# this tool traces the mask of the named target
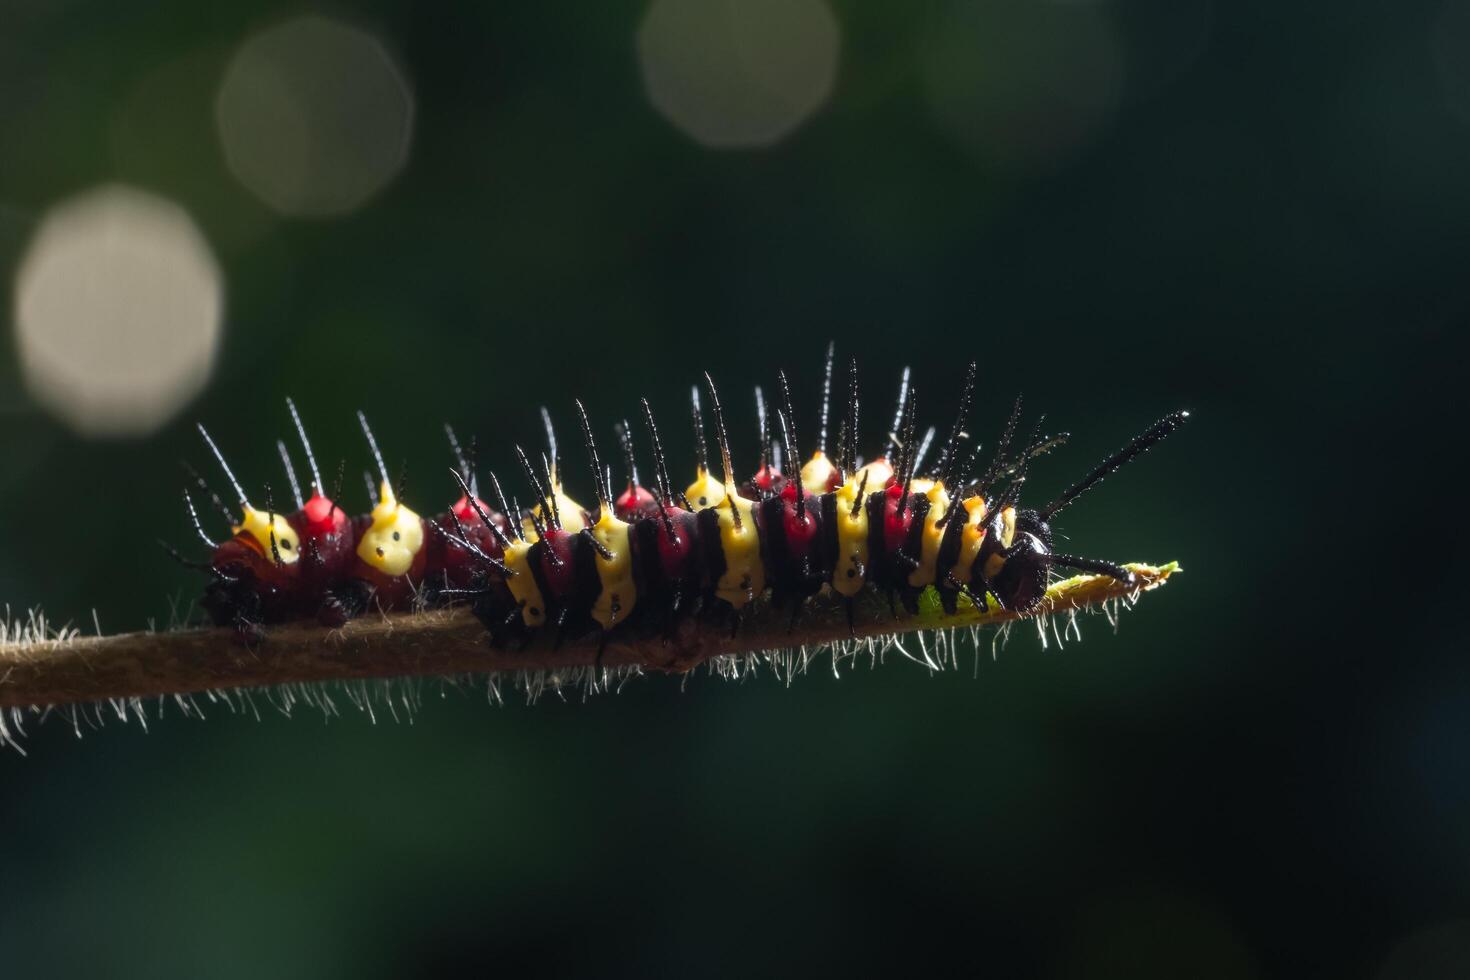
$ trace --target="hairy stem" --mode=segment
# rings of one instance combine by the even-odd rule
[[[594,664],[599,653],[596,636],[568,641],[557,647],[547,629],[525,648],[491,648],[483,626],[463,608],[420,613],[365,617],[332,632],[310,624],[273,627],[265,643],[246,648],[230,630],[213,629],[0,643],[0,709],[192,693],[216,689],[255,688],[291,683],[517,670],[550,670]],[[927,630],[1002,624],[1022,617],[993,608],[983,613],[967,604],[954,616],[944,615],[930,590],[918,615],[893,617],[886,606],[865,595],[857,610],[852,634],[842,604],[820,597],[809,604],[793,628],[788,614],[766,608],[744,620],[736,634],[686,619],[670,638],[616,638],[607,643],[600,662],[607,667],[635,665],[654,670],[687,671],[715,656],[778,648],[813,647],[850,639]],[[1179,566],[1126,565],[1140,580],[1133,590],[1106,576],[1081,576],[1053,583],[1038,615],[1065,612],[1128,597],[1163,584]]]

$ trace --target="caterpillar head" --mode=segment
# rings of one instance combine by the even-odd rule
[[[1048,505],[1038,510],[1025,509],[1017,514],[1013,537],[1006,539],[1007,550],[1003,566],[990,573],[987,586],[1007,609],[1027,613],[1034,611],[1043,599],[1052,567],[1057,566],[1106,575],[1130,585],[1136,582],[1135,574],[1124,567],[1109,562],[1054,553],[1050,522],[1056,514],[1120,468],[1143,454],[1184,424],[1190,415],[1185,411],[1176,411],[1166,416],[1102,462]],[[1027,451],[1021,458],[1023,479]]]
[[[1052,533],[1048,524],[1037,511],[1027,509],[1017,512],[1013,540],[1004,563],[988,585],[1004,609],[1020,612],[1031,612],[1039,606],[1045,594],[1052,565]]]
[[[385,480],[380,487],[380,499],[370,516],[372,524],[361,534],[356,553],[363,562],[385,575],[395,577],[407,574],[424,543],[423,525],[419,515],[397,501],[391,486]]]

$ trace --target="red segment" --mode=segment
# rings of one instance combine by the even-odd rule
[[[339,532],[350,523],[348,516],[330,500],[319,493],[315,493],[298,513],[299,522],[298,531],[305,537],[318,537],[333,533]]]
[[[488,505],[478,498],[472,504],[467,496],[463,496],[450,508],[455,516],[467,527],[473,524],[483,524],[475,508],[477,505],[480,511],[494,519],[494,513]]]
[[[614,502],[614,513],[621,520],[630,522],[643,517],[652,517],[658,515],[658,505],[652,493],[642,486],[631,484]]]
[[[503,547],[493,531],[471,510],[469,520],[462,517],[457,503],[452,512],[441,515],[434,520],[443,533],[433,535],[427,542],[430,552],[426,572],[431,578],[440,574],[450,588],[464,588],[472,585],[478,573],[485,573],[491,581],[504,578],[498,570],[486,564],[485,557],[499,561],[503,559]],[[485,514],[505,531],[505,522],[502,516],[486,509]],[[461,534],[479,553],[459,543]]]
[[[447,530],[459,537],[459,527],[464,529],[464,536],[478,545],[482,538],[493,542],[494,551],[482,546],[482,550],[499,559],[503,552],[493,532],[485,522],[486,518],[508,538],[511,534],[511,523],[506,516],[496,511],[477,497],[471,502],[468,497],[462,496],[451,508],[449,513],[443,515],[436,521]],[[455,519],[460,526],[455,526]]]
[[[287,520],[300,537],[300,559],[297,563],[300,597],[307,606],[314,607],[330,587],[337,583],[355,560],[356,537],[351,519],[344,511],[320,493],[315,493],[297,513]]]
[[[656,518],[659,523],[658,533],[656,538],[661,566],[666,577],[673,579],[682,578],[692,544],[689,528],[690,522],[680,519],[689,512],[676,508],[669,508],[668,514],[673,530],[672,537],[669,533],[669,525],[664,524],[662,517]]]
[[[883,505],[883,522],[885,549],[890,553],[900,551],[907,538],[913,515],[912,507],[904,507],[901,516],[899,512],[899,505],[905,495],[905,489],[895,483],[889,485],[884,492]]]
[[[817,523],[805,509],[798,507],[795,484],[788,484],[781,492],[783,526],[789,551],[793,557],[801,557],[806,555],[817,532]]]
[[[554,600],[565,601],[573,595],[575,587],[575,574],[573,566],[573,534],[562,529],[548,528],[543,538],[547,549],[541,552],[541,569],[547,588]]]
[[[464,588],[474,584],[477,574],[484,573],[492,580],[500,580],[503,576],[485,561],[485,557],[498,561],[503,559],[503,547],[491,527],[486,524],[482,514],[505,534],[509,534],[509,523],[505,516],[495,511],[477,497],[472,500],[463,494],[448,511],[433,520],[443,533],[432,535],[427,541],[429,553],[426,571],[429,576],[440,575],[450,588]],[[474,547],[469,549],[459,542],[461,538]]]
[[[763,463],[760,469],[751,480],[756,488],[764,493],[768,494],[780,491],[780,484],[784,483],[784,478],[767,463]]]

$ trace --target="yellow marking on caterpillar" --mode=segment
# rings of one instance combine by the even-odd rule
[[[917,488],[919,483],[929,484],[921,491],[931,504],[925,516],[921,536],[921,550],[919,566],[908,576],[908,584],[919,589],[935,582],[939,547],[943,536],[943,530],[935,526],[937,522],[950,509],[950,499],[942,484],[926,480],[915,480],[913,485]]]
[[[693,512],[720,506],[724,503],[727,495],[725,486],[713,477],[705,467],[698,467],[695,481],[690,484],[685,493]]]
[[[756,529],[753,503],[738,495],[734,485],[721,487],[722,503],[715,509],[719,520],[721,546],[727,568],[717,584],[716,595],[728,602],[738,610],[764,591],[764,569],[760,552],[760,539]],[[736,528],[733,514],[737,510],[740,516],[740,528]]]
[[[585,508],[566,494],[559,487],[554,490],[554,501],[563,529],[572,534],[580,533],[587,523],[587,512]]]
[[[812,457],[801,469],[801,478],[804,486],[808,491],[820,494],[825,492],[829,481],[836,468],[823,451],[817,449]]]
[[[855,482],[862,483],[863,475],[867,474],[867,492],[871,493],[885,488],[895,475],[894,471],[886,457],[880,457],[860,468],[853,476]]]
[[[973,565],[980,552],[985,536],[983,522],[986,511],[985,499],[977,496],[966,499],[960,504],[966,509],[967,519],[962,531],[961,546],[956,560],[950,571],[955,580],[968,585]],[[1001,542],[1003,547],[1008,547],[1014,538],[1016,513],[1013,507],[1005,510],[1001,516],[1002,529]],[[986,577],[994,577],[1005,562],[999,555],[992,555],[984,569]]]
[[[287,521],[277,513],[269,519],[267,513],[258,511],[246,504],[242,504],[242,522],[232,527],[234,535],[247,534],[267,559],[276,560],[271,550],[271,533],[273,529],[280,565],[292,565],[299,560],[299,546],[294,532]]]
[[[504,563],[514,574],[506,577],[506,584],[514,598],[520,606],[522,619],[527,627],[539,627],[546,623],[546,610],[545,603],[531,570],[529,556],[532,542],[515,539],[504,550]]]
[[[1001,537],[1001,543],[1004,548],[1010,548],[1014,540],[1016,513],[1014,507],[1008,507],[1001,515],[1002,530]],[[983,571],[986,579],[994,579],[1004,566],[1006,560],[999,553],[993,553],[987,558]]]
[[[357,547],[358,558],[389,577],[406,574],[423,545],[423,525],[419,515],[397,501],[390,484],[384,480],[380,486],[380,501],[371,513],[371,526],[363,532]]]
[[[955,562],[950,573],[955,580],[962,584],[969,585],[971,570],[983,543],[985,535],[981,522],[985,509],[985,499],[977,496],[966,499],[960,504],[966,511],[965,522],[961,534],[961,545]]]
[[[563,529],[572,534],[578,534],[586,525],[586,511],[582,506],[563,492],[558,485],[553,492],[555,507]],[[535,529],[534,523],[528,515],[522,519],[523,533],[529,543],[533,544],[541,538]],[[545,519],[541,507],[538,503],[531,511],[537,518]]]
[[[866,505],[858,505],[856,517],[852,516],[853,505],[858,499],[858,490],[861,480],[851,478],[835,491],[838,551],[831,585],[836,592],[847,597],[854,597],[864,586],[868,555],[868,518]]]
[[[595,556],[595,565],[602,589],[592,608],[591,615],[605,630],[610,630],[630,613],[636,604],[637,598],[630,544],[631,525],[616,518],[609,509],[604,508],[597,522],[591,530],[594,537],[613,556],[609,559],[599,554]]]

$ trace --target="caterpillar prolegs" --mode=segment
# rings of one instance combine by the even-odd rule
[[[238,520],[196,472],[192,481],[230,522],[232,536],[217,544],[204,530],[188,488],[183,495],[194,527],[212,551],[208,562],[183,561],[209,574],[203,605],[217,625],[231,627],[251,642],[267,638],[269,625],[307,618],[335,627],[371,608],[469,604],[497,645],[518,644],[549,628],[559,640],[596,632],[603,640],[621,631],[666,635],[688,617],[706,628],[736,632],[755,604],[768,603],[797,622],[806,600],[828,591],[845,603],[850,625],[858,599],[869,591],[893,610],[917,611],[920,596],[931,589],[950,615],[962,604],[1026,614],[1040,607],[1054,568],[1070,568],[1132,582],[1132,573],[1119,564],[1054,551],[1051,523],[1061,509],[1183,425],[1187,412],[1167,414],[1043,507],[1023,507],[1019,498],[1034,459],[1064,443],[1066,434],[1044,436],[1039,421],[1029,439],[1017,440],[1022,408],[1019,398],[981,468],[981,448],[965,430],[978,367],[970,363],[949,430],[930,464],[935,429],[918,432],[918,395],[905,369],[893,421],[875,458],[861,458],[858,367],[850,358],[837,437],[829,446],[835,351],[829,346],[817,438],[804,463],[787,377],[780,372],[773,426],[761,388],[755,391],[760,450],[754,472],[742,479],[735,466],[719,391],[708,373],[690,392],[696,451],[693,480],[681,490],[671,478],[652,407],[643,399],[639,427],[624,420],[616,426],[624,469],[618,493],[581,401],[575,403],[594,501],[585,507],[568,495],[554,427],[544,408],[548,445],[533,454],[513,447],[527,507],[488,469],[482,485],[475,450],[466,453],[447,425],[458,499],[439,516],[423,518],[402,500],[363,413],[358,418],[377,470],[376,505],[369,514],[349,518],[337,503],[342,475],[329,496],[295,403],[287,403],[310,472],[309,494],[301,494],[287,445],[277,442],[296,510],[278,513],[267,486],[262,509],[253,504],[206,430],[199,430],[238,499]],[[637,466],[640,444],[652,462],[652,485],[641,483]],[[707,401],[717,458],[711,461],[705,430]]]

